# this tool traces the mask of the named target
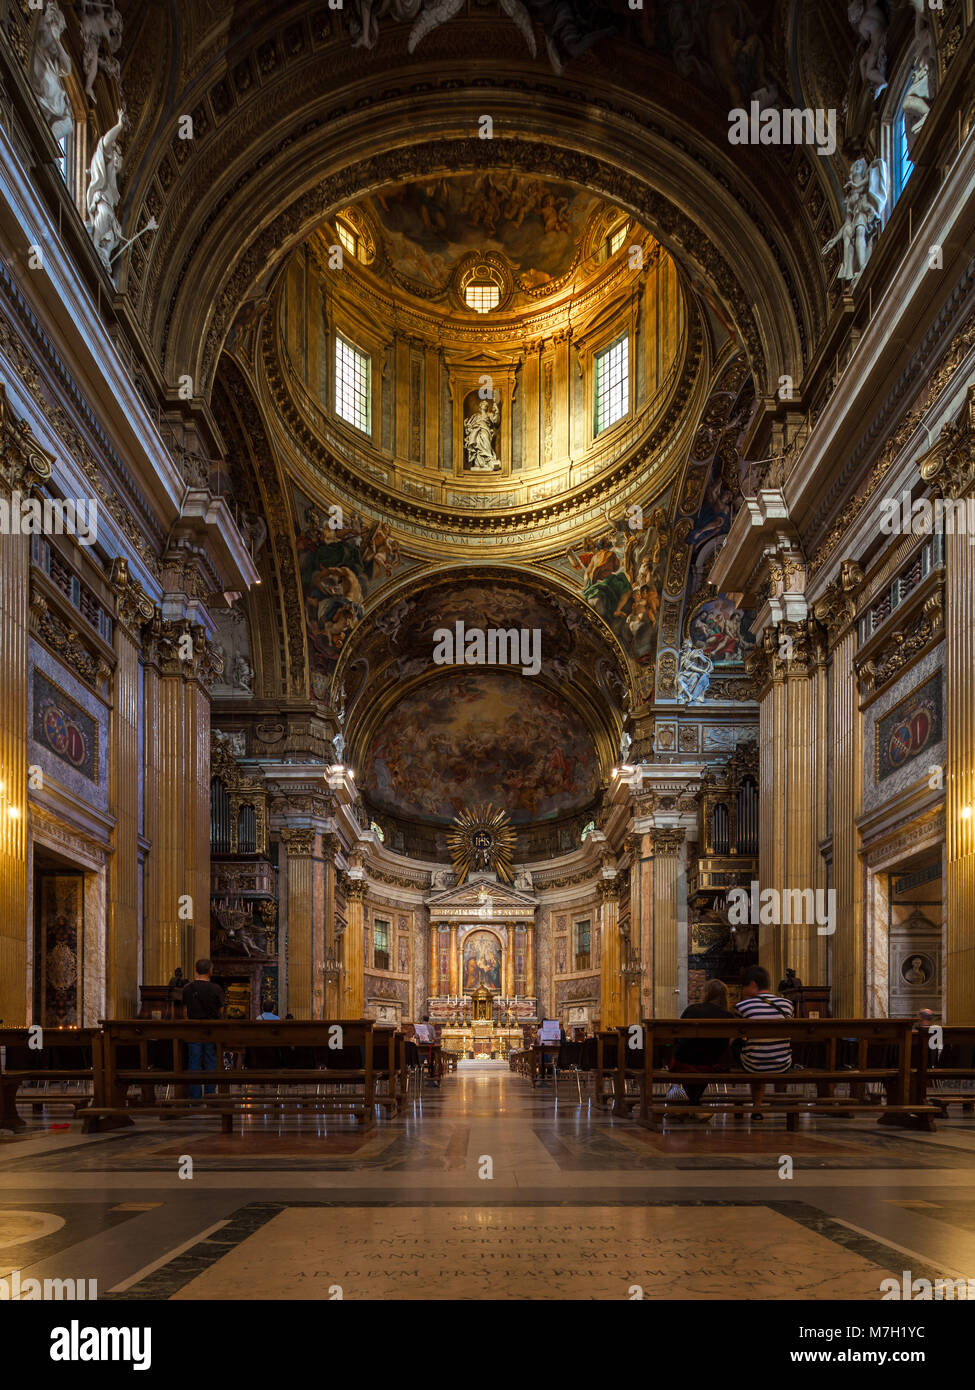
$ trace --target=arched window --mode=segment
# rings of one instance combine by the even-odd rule
[[[906,117],[902,103],[898,108],[894,119],[892,131],[892,166],[891,170],[892,196],[895,202],[903,191],[914,169],[914,165],[909,152]]]

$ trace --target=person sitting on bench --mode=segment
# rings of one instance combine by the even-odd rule
[[[195,979],[184,987],[183,996],[187,1019],[214,1020],[220,1018],[224,1005],[224,990],[211,981],[212,963],[209,958],[199,958],[195,964]],[[217,1043],[189,1042],[188,1047],[188,1070],[193,1071],[217,1071]],[[203,1093],[200,1084],[191,1084],[188,1095],[192,1098],[200,1098]],[[204,1090],[207,1095],[215,1094],[216,1087],[208,1084]]]
[[[764,968],[756,965],[746,969],[743,979],[742,997],[735,1006],[735,1013],[748,1020],[759,1019],[792,1018],[795,1012],[791,1002],[770,992],[770,977]],[[751,1073],[777,1073],[789,1070],[792,1065],[791,1045],[788,1037],[773,1039],[763,1038],[749,1038],[742,1042],[738,1059],[743,1069]],[[766,1082],[753,1080],[750,1084],[753,1108],[757,1109],[762,1104]],[[757,1112],[752,1118],[760,1120],[764,1117]]]
[[[428,1015],[424,1015],[420,1024],[414,1025],[414,1035],[417,1043],[430,1044],[435,1044],[437,1040],[435,1030]],[[439,1088],[439,1081],[436,1077],[434,1048],[430,1046],[427,1056],[428,1078],[431,1085]]]
[[[730,1040],[726,1038],[687,1038],[676,1041],[673,1057],[669,1065],[669,1071],[679,1073],[706,1072],[720,1070],[725,1066]],[[721,980],[713,979],[706,984],[701,1002],[689,1005],[681,1014],[681,1018],[732,1018],[728,1005],[727,988]],[[708,1083],[693,1082],[681,1076],[680,1084],[692,1106],[699,1105]],[[680,1119],[700,1119],[705,1123],[710,1121],[711,1116],[676,1115]]]

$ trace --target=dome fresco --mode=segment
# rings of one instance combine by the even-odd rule
[[[390,713],[369,746],[363,770],[363,789],[374,805],[394,813],[446,824],[464,807],[478,801],[504,807],[516,825],[582,811],[592,800],[598,787],[598,763],[591,737],[580,719],[560,696],[529,678],[505,672],[452,672],[407,695]]]

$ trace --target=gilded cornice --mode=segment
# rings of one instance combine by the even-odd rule
[[[814,573],[826,563],[860,514],[877,494],[904,447],[943,394],[951,385],[960,366],[975,345],[975,311],[973,311],[947,347],[930,378],[924,404],[908,412],[888,439],[867,478],[865,487],[848,501],[810,562],[810,572]]]
[[[37,366],[10,316],[0,308],[0,347],[14,364],[19,378],[28,391],[40,414],[45,418],[85,475],[100,506],[110,514],[150,572],[157,577],[161,571],[158,556],[123,499],[121,479],[113,480],[112,473],[119,474],[121,464],[113,457],[109,468],[107,460],[98,458],[60,400],[70,400],[89,420],[95,431],[100,428],[77,386],[46,341],[36,349],[40,352],[44,350],[57,377],[57,387],[52,391],[46,390]],[[28,338],[38,330],[36,324],[26,321],[22,331]],[[0,265],[0,289],[5,288],[6,276],[4,268]],[[11,312],[18,313],[21,306],[15,305]],[[53,457],[41,454],[53,465]]]

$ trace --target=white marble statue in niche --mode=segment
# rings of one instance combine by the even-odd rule
[[[72,71],[71,60],[62,43],[66,20],[56,0],[48,0],[38,22],[31,56],[30,85],[56,141],[60,144],[70,135],[74,124],[73,110],[64,80]]]
[[[479,399],[474,392],[465,401],[465,409],[470,409],[469,403],[473,400],[474,408],[464,419],[464,461],[466,470],[477,472],[496,472],[501,470],[502,465],[496,451],[496,444],[501,424],[500,393],[495,391],[493,399]]]

